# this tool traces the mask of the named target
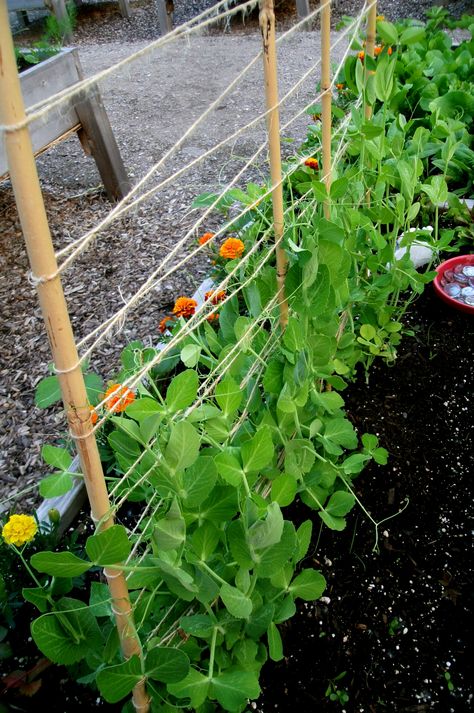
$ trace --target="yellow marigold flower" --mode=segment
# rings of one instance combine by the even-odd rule
[[[223,290],[215,292],[212,290],[209,291],[204,294],[205,301],[209,300],[213,305],[217,305],[220,302],[225,299],[227,293]]]
[[[120,384],[112,384],[107,390],[104,397],[106,401],[107,410],[115,413],[122,412],[134,401],[135,395],[133,391],[127,387]]]
[[[385,17],[382,13],[381,15],[377,15],[376,17],[376,21],[378,22],[386,20],[385,19]]]
[[[320,169],[319,168],[319,163],[317,159],[313,158],[309,158],[305,160],[304,165],[311,169],[316,170]]]
[[[211,232],[205,232],[198,240],[199,245],[203,245],[205,244],[214,237],[215,233]]]
[[[337,90],[341,91],[344,90],[345,86],[345,84],[343,83],[336,83],[336,86]]]
[[[207,321],[211,323],[219,320],[219,313],[213,313],[207,316]]]
[[[193,299],[182,296],[176,299],[176,301],[172,311],[175,316],[187,318],[193,315],[197,306],[197,302]]]
[[[365,57],[365,53],[363,50],[359,52],[357,56],[363,62]]]
[[[240,239],[234,238],[228,238],[221,246],[219,252],[220,256],[226,259],[231,259],[240,258],[244,252],[245,248],[244,243]]]
[[[2,537],[8,545],[14,545],[19,547],[33,540],[38,530],[37,523],[34,517],[27,515],[20,514],[20,515],[15,514],[10,516],[9,520],[4,526],[2,530]]]
[[[94,426],[97,422],[99,418],[99,414],[98,413],[93,406],[90,406],[91,418],[91,421]]]
[[[174,319],[174,318],[170,316],[165,316],[160,322],[158,328],[160,333],[163,334],[169,329],[169,323],[173,323]]]

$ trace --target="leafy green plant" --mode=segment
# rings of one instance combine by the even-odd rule
[[[338,682],[342,680],[347,674],[347,671],[342,672],[333,679],[330,679],[329,684],[326,690],[325,695],[330,701],[335,702],[339,702],[340,706],[345,706],[349,699],[349,695],[346,690],[339,687]]]
[[[63,45],[64,37],[71,33],[76,25],[77,17],[77,8],[74,2],[69,2],[67,5],[67,19],[59,19],[53,14],[48,15],[45,20],[44,32],[40,40],[32,44],[27,48],[15,46],[15,53],[18,69],[20,70],[26,67],[35,65],[59,53]]]

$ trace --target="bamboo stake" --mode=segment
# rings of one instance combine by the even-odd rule
[[[110,505],[95,436],[91,431],[90,409],[66,303],[59,275],[28,129],[24,127],[6,132],[5,143],[10,175],[31,268],[37,287],[38,295],[54,361],[59,379],[65,411],[71,435],[75,439],[91,507],[91,518],[103,529],[111,526]],[[0,124],[14,126],[24,121],[26,116],[17,71],[6,0],[0,0],[0,113]],[[111,572],[104,571],[107,577],[123,653],[126,658],[141,653],[141,646],[134,627],[131,607],[124,571],[117,569]],[[143,680],[134,688],[133,701],[137,710],[147,712],[150,707]]]
[[[330,0],[321,0],[321,79],[322,101],[322,157],[323,179],[325,183],[328,195],[329,193],[332,181],[331,160],[331,131],[332,127],[331,106],[332,102],[331,81],[330,54],[330,32],[331,4]],[[324,214],[328,220],[330,216],[330,204],[328,199],[324,204]]]
[[[270,174],[271,178],[273,214],[276,251],[277,282],[278,288],[277,294],[280,312],[280,324],[283,331],[288,322],[288,304],[285,294],[285,279],[288,267],[288,260],[282,245],[284,226],[283,194],[281,168],[281,151],[278,100],[277,65],[276,50],[274,5],[273,0],[260,0],[260,11],[259,20],[263,43],[263,50],[265,89],[267,114],[267,127],[269,139]]]
[[[374,0],[373,4],[369,7],[367,23],[367,30],[365,50],[366,56],[374,57],[374,53],[376,34],[376,28],[377,6],[376,0]],[[372,106],[366,103],[365,110],[365,117],[367,120],[371,118],[372,114]],[[367,81],[367,63],[365,63],[365,84]]]

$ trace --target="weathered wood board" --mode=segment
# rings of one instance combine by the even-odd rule
[[[75,97],[46,116],[31,123],[30,134],[35,154],[39,153],[72,130],[77,130],[82,134],[81,141],[96,161],[101,177],[110,199],[122,199],[130,189],[130,183],[104,107],[97,88],[83,97]],[[83,78],[77,49],[66,48],[59,54],[21,73],[20,79],[25,104],[27,108],[50,97],[60,91],[72,86]],[[0,178],[8,173],[8,166],[3,142],[0,142]]]

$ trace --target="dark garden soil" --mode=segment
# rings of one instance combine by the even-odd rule
[[[314,541],[305,565],[320,568],[329,582],[324,597],[315,604],[301,602],[296,616],[282,630],[286,658],[278,664],[268,663],[262,673],[262,696],[248,708],[263,713],[278,711],[369,713],[406,713],[432,711],[443,713],[466,713],[473,708],[473,686],[470,663],[472,653],[473,570],[470,543],[472,507],[471,482],[472,453],[473,318],[440,303],[429,286],[405,320],[415,336],[406,336],[394,366],[375,363],[367,385],[363,376],[347,390],[348,411],[359,432],[374,432],[391,454],[387,467],[370,465],[356,481],[357,496],[375,521],[385,520],[378,529],[379,552],[374,552],[375,527],[359,507],[351,513],[346,530],[340,534],[319,526],[319,518],[313,513]],[[18,694],[18,688],[0,696],[0,711],[36,711],[47,705],[49,713],[69,713],[83,708],[119,711],[121,707],[104,705],[91,689],[69,681],[65,668],[51,667],[37,677],[43,683],[31,697]],[[19,649],[20,660],[8,659],[8,670],[31,668],[38,659]],[[17,637],[13,636],[13,644],[26,641],[29,612],[24,608]],[[309,510],[297,505],[289,515],[299,522],[312,516]],[[349,701],[329,700],[338,693]]]

